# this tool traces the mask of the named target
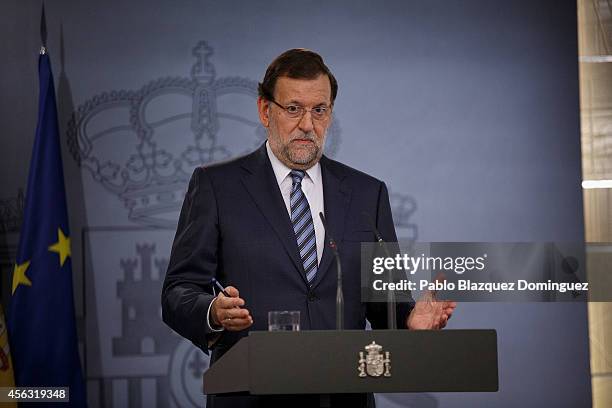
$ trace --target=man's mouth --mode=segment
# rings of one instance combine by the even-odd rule
[[[299,138],[297,139],[293,139],[292,142],[295,142],[299,144],[312,144],[315,142],[311,139],[303,139]]]

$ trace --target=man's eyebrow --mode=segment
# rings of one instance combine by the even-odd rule
[[[286,103],[288,105],[294,105],[305,106],[303,103],[294,99],[293,99]],[[311,105],[314,106],[323,106],[321,105],[329,106],[330,104],[326,101],[322,101]]]

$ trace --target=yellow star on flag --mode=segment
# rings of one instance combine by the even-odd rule
[[[61,228],[58,228],[58,242],[48,247],[49,251],[55,252],[59,254],[60,258],[60,266],[63,266],[67,257],[71,255],[70,242],[70,238],[65,236]]]
[[[29,278],[25,274],[30,264],[30,261],[27,261],[21,264],[15,264],[13,275],[12,291],[13,295],[15,291],[20,284],[28,286],[31,286],[32,284]]]

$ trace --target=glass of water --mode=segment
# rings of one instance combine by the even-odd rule
[[[300,311],[270,311],[268,314],[268,323],[269,321],[268,330],[271,331],[300,331]]]

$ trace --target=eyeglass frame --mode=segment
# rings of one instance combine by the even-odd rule
[[[328,106],[326,105],[318,105],[311,108],[307,108],[298,104],[291,104],[286,107],[282,105],[273,99],[269,98],[267,100],[273,103],[283,110],[287,114],[289,118],[294,120],[298,119],[301,120],[307,112],[311,112],[311,118],[316,121],[323,122],[331,117],[333,105]],[[299,116],[293,117],[289,116],[288,107],[293,106],[300,108],[302,112]],[[327,113],[329,112],[326,116],[319,118],[312,114],[312,110],[324,107]]]

